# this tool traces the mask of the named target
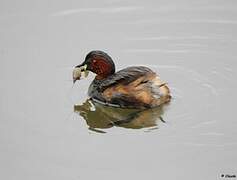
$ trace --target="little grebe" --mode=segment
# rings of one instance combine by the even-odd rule
[[[102,51],[91,51],[86,57],[84,62],[80,65],[76,66],[73,72],[73,79],[74,83],[81,78],[81,72],[85,72],[86,75],[89,70],[97,75],[89,87],[88,94],[93,101],[112,106],[126,108],[137,108],[141,109],[148,108],[152,108],[160,105],[170,101],[171,98],[169,89],[166,84],[162,82],[157,74],[150,69],[146,67],[142,66],[135,66],[126,68],[119,71],[115,73],[115,67],[114,63],[112,59],[109,55]]]

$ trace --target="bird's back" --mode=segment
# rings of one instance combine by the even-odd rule
[[[169,101],[171,97],[169,89],[160,79],[152,70],[146,67],[140,66],[136,66],[132,67],[129,67],[121,70],[105,79],[101,80],[94,80],[90,87],[89,94],[92,98],[103,102],[108,104],[126,108],[149,108],[158,106],[164,103]]]

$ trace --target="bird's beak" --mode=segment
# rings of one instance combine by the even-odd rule
[[[88,76],[87,65],[86,64],[82,64],[77,66],[73,69],[73,83],[75,83],[78,79],[79,81],[83,72],[85,78],[86,77]]]

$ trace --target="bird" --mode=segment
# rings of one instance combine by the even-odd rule
[[[84,62],[74,67],[73,74],[73,81],[74,83],[81,78],[81,74],[84,73],[85,77],[87,76],[89,71],[94,73],[96,75],[94,79],[91,83],[88,90],[88,94],[89,98],[93,101],[104,105],[122,108],[145,109],[157,107],[169,102],[171,98],[170,90],[166,82],[162,82],[160,78],[154,71],[147,67],[143,66],[131,66],[115,72],[115,63],[109,55],[103,51],[99,50],[93,50],[86,55]]]

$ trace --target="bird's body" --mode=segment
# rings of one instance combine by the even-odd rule
[[[170,100],[169,90],[166,84],[162,82],[158,76],[153,71],[148,68],[141,66],[133,66],[135,67],[130,67],[123,69],[112,75],[103,80],[99,80],[95,79],[91,84],[88,93],[89,96],[96,101],[110,105],[114,106],[132,108],[146,108],[155,107],[160,105]]]
[[[92,66],[89,70],[98,74],[89,87],[88,94],[91,99],[100,103],[117,107],[126,108],[137,108],[141,109],[146,108],[153,108],[170,101],[171,97],[170,95],[170,91],[166,83],[162,82],[159,77],[155,72],[148,68],[143,66],[135,66],[126,68],[116,72],[114,66],[114,70],[109,72],[109,67],[113,66],[110,62],[106,65],[106,57],[103,52],[99,51],[103,56],[95,56],[91,55],[92,59],[88,64]],[[100,61],[99,66],[93,68],[93,66],[91,63],[95,63]],[[93,51],[95,55],[97,51]],[[82,65],[78,66],[81,67]]]

